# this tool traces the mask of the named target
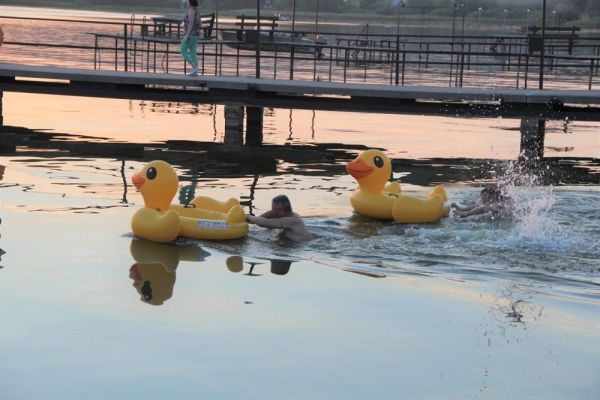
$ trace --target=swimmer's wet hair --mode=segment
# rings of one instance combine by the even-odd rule
[[[493,197],[497,197],[501,196],[502,192],[501,191],[498,187],[491,186],[487,186],[486,188],[485,186],[481,192],[483,194],[487,194]]]
[[[481,192],[482,194],[486,194],[490,196],[491,198],[501,202],[508,200],[510,200],[510,196],[504,194],[501,188],[496,186],[486,186]]]
[[[198,0],[189,0],[189,5],[195,7],[199,6],[198,5]]]
[[[272,200],[273,203],[279,205],[287,212],[291,212],[292,210],[291,204],[289,198],[285,195],[277,195],[279,196],[275,196]]]

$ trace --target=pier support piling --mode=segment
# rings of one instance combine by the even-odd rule
[[[538,161],[542,159],[544,154],[545,120],[537,117],[522,117],[521,120],[520,130],[521,134],[520,151],[519,159],[522,161],[526,161],[530,162],[534,161]]]
[[[225,105],[225,132],[224,143],[232,145],[243,145],[243,129],[244,107],[241,105]]]
[[[246,106],[246,145],[254,146],[258,146],[262,145],[263,141],[263,107],[254,107]]]

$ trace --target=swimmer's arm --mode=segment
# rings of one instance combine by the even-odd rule
[[[468,206],[462,206],[456,203],[452,203],[451,206],[453,208],[461,212],[469,211],[478,206],[479,205],[475,204]]]
[[[298,219],[293,217],[289,217],[273,219],[270,219],[262,217],[252,217],[248,216],[247,218],[248,222],[253,223],[259,226],[270,229],[286,229],[290,228],[298,222]]]
[[[272,213],[272,211],[270,210],[260,215],[259,216],[259,217],[264,218],[270,219],[273,218]]]
[[[483,214],[489,211],[488,207],[485,205],[479,205],[477,206],[472,208],[466,211],[457,213],[460,217],[465,217],[475,215]]]

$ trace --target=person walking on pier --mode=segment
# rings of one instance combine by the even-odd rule
[[[181,44],[180,52],[185,61],[192,65],[192,70],[189,75],[195,77],[198,73],[198,66],[197,43],[200,35],[201,27],[201,20],[198,8],[198,0],[188,0],[188,10],[184,20],[184,28],[185,32]]]

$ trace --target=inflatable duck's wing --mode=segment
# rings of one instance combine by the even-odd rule
[[[152,241],[161,243],[170,242],[176,239],[180,232],[180,227],[179,216],[173,211],[160,212],[154,209],[143,207],[134,214],[131,222],[132,230],[136,236]]]

